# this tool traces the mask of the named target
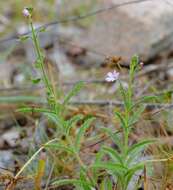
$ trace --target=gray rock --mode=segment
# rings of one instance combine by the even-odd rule
[[[11,151],[7,150],[3,150],[3,152],[1,149],[0,154],[0,167],[5,168],[9,168],[10,170],[13,165],[14,160],[13,159],[13,155]],[[4,172],[4,170],[0,169],[0,172]]]
[[[173,68],[172,68],[168,70],[167,69],[166,75],[167,73],[167,77],[171,80],[173,79]]]
[[[64,76],[67,77],[71,76],[71,77],[75,75],[75,70],[70,61],[63,51],[63,49],[58,45],[60,44],[56,44],[52,53],[52,54],[49,55],[49,59],[56,65],[57,69],[59,72],[59,78],[64,77]]]
[[[0,87],[10,87],[11,85],[11,78],[12,72],[14,68],[14,65],[11,65],[11,64],[7,62],[2,62],[4,63],[0,63],[0,71],[1,69],[0,76]]]
[[[83,33],[82,37],[76,37],[76,42],[81,44],[83,46],[94,49],[98,52],[104,53],[108,55],[115,55],[122,56],[125,60],[129,60],[132,55],[137,54],[141,55],[144,60],[147,60],[155,56],[163,50],[170,51],[172,47],[173,39],[173,26],[172,22],[173,16],[172,6],[164,1],[160,0],[155,0],[123,6],[117,9],[113,9],[98,15],[92,25],[87,32]],[[106,0],[106,5],[113,5],[121,3],[126,2],[126,0],[113,0],[110,4]]]
[[[2,135],[1,139],[7,143],[8,145],[8,146],[12,147],[16,147],[17,144],[16,141],[19,137],[19,131],[18,130],[14,128],[15,129],[11,129],[7,131]]]

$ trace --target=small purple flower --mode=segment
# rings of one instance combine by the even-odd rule
[[[112,82],[116,81],[119,77],[119,71],[118,73],[115,69],[113,72],[108,72],[105,79],[107,82]]]
[[[29,17],[30,15],[30,13],[28,9],[26,8],[24,8],[22,12],[23,16],[25,17]]]

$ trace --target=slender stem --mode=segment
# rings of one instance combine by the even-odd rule
[[[20,170],[16,175],[14,178],[17,179],[20,175],[27,167],[32,161],[34,159],[35,159],[36,156],[44,149],[45,145],[47,145],[53,142],[59,140],[56,138],[54,139],[53,139],[49,141],[44,145],[37,150],[32,156],[23,166]]]
[[[52,88],[50,83],[47,77],[46,71],[45,71],[43,63],[44,61],[43,57],[41,53],[40,46],[36,35],[35,30],[33,26],[32,20],[30,17],[30,23],[32,34],[33,41],[36,51],[39,61],[39,65],[40,65],[43,76],[43,82],[45,83],[46,87],[49,91],[50,93],[54,95],[53,88]]]

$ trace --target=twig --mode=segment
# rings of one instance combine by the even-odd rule
[[[0,165],[0,169],[8,171],[12,173],[14,173],[14,171],[7,168],[1,167]]]
[[[44,190],[48,190],[48,189],[52,175],[53,171],[55,165],[53,163],[52,166],[47,180]]]
[[[78,105],[83,105],[87,104],[85,105],[102,106],[106,106],[110,105],[117,106],[122,106],[124,105],[123,102],[119,101],[115,101],[103,100],[84,100],[82,101],[70,101],[69,104]],[[145,103],[144,106],[145,104],[146,108],[151,109],[161,108],[165,110],[165,109],[169,109],[173,108],[173,104],[168,104],[152,103]]]

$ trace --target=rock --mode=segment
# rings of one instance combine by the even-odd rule
[[[7,150],[9,151],[4,150],[2,151],[0,151],[0,167],[4,168],[8,168],[11,169],[13,165],[14,162],[13,157],[12,151]],[[5,171],[0,168],[0,172],[4,172]]]
[[[66,76],[64,77],[69,77],[69,76],[71,77],[75,75],[75,70],[67,56],[65,54],[63,50],[59,45],[60,44],[56,44],[52,53],[52,54],[49,55],[49,59],[54,63],[55,63],[56,66],[58,71],[59,71],[59,76],[60,78]]]
[[[167,74],[168,79],[171,80],[173,79],[173,68],[169,68],[171,69],[167,70],[166,74]]]
[[[10,87],[11,85],[11,77],[13,69],[14,69],[13,65],[11,65],[11,64],[7,62],[2,62],[4,63],[0,63],[0,71],[1,69],[0,76],[0,86],[3,87],[1,86],[6,87]]]
[[[17,143],[16,142],[19,137],[19,131],[16,129],[12,129],[7,131],[2,135],[1,139],[2,137],[2,139],[5,143],[6,144],[10,147],[12,148],[16,147]]]
[[[115,55],[122,56],[124,60],[128,61],[135,54],[139,54],[144,61],[154,57],[161,52],[165,50],[170,51],[172,47],[173,39],[173,24],[172,26],[173,13],[172,8],[173,7],[161,0],[156,0],[154,1],[148,1],[140,3],[136,3],[120,7],[119,8],[110,10],[96,16],[96,19],[91,26],[88,31],[84,32],[82,36],[76,37],[75,41],[85,47],[94,49],[95,51],[107,54],[108,55]],[[112,1],[107,1],[105,6],[109,6],[118,4],[121,2],[118,0],[110,0]],[[122,0],[121,3],[126,2],[126,0]]]

